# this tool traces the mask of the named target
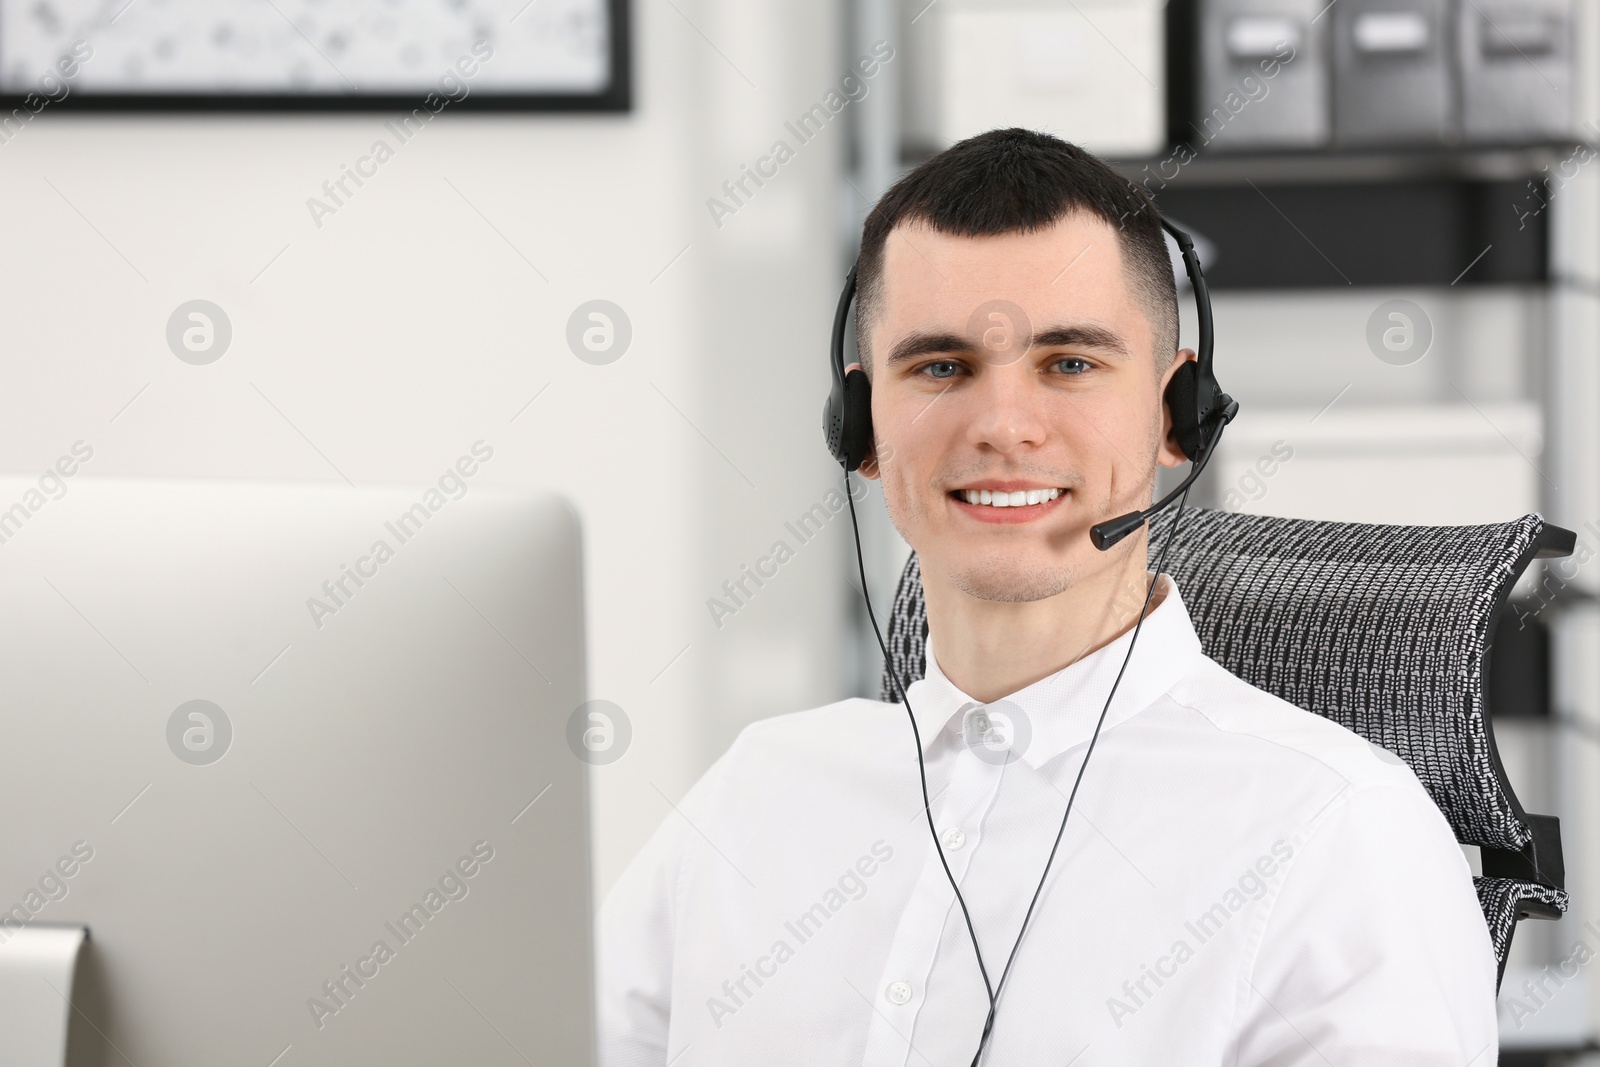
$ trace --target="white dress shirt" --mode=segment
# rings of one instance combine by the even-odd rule
[[[984,1062],[995,1067],[1177,1065],[1244,1067],[1492,1067],[1497,1061],[1496,962],[1465,859],[1446,820],[1404,762],[1341,726],[1247,685],[1204,655],[1175,585],[1163,575],[1166,597],[1148,616],[1085,773],[1058,852],[1005,987]],[[968,1067],[988,1006],[969,936],[922,814],[914,743],[903,705],[856,699],[751,724],[668,816],[607,897],[597,919],[600,1067],[751,1065]],[[1128,648],[1131,633],[1004,700],[982,707],[942,676],[929,643],[926,676],[908,692],[923,741],[932,814],[950,867],[966,899],[991,979],[997,982],[1039,879],[1100,710]]]

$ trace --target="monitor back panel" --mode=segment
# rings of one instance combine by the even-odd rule
[[[201,1066],[592,1063],[591,907],[585,767],[566,742],[568,719],[585,698],[578,522],[558,499],[456,486],[356,490],[287,484],[80,478],[0,480],[0,677],[2,681],[0,903],[12,923],[87,923],[92,933],[73,1000],[73,1063]]]

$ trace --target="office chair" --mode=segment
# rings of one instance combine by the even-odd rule
[[[1165,568],[1177,581],[1205,653],[1235,675],[1307,711],[1326,716],[1405,759],[1447,818],[1460,842],[1480,847],[1483,875],[1473,880],[1498,959],[1497,988],[1518,920],[1525,918],[1559,919],[1568,906],[1557,817],[1525,813],[1506,777],[1488,717],[1490,644],[1515,582],[1532,560],[1570,555],[1576,535],[1531,514],[1507,523],[1452,527],[1387,526],[1276,518],[1196,508],[1185,510]],[[907,684],[923,677],[927,623],[918,559],[913,552],[899,580],[886,641],[893,664]],[[1163,545],[1173,514],[1168,511],[1152,522],[1151,545]],[[882,699],[897,700],[885,671]]]

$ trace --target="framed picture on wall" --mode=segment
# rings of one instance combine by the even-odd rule
[[[19,107],[36,113],[45,106],[91,109],[217,111],[332,111],[432,107],[442,99],[453,109],[549,111],[627,111],[631,106],[628,0],[0,0],[0,121]]]

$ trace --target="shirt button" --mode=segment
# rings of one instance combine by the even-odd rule
[[[992,727],[992,723],[988,715],[982,712],[978,712],[972,716],[971,723],[973,730],[980,735],[984,735],[988,733]]]
[[[964,832],[958,827],[949,827],[943,833],[942,838],[944,846],[948,849],[954,851],[962,848],[966,840]]]
[[[891,1002],[897,1005],[904,1005],[911,999],[912,991],[909,984],[902,981],[891,983],[887,988],[886,995]]]

